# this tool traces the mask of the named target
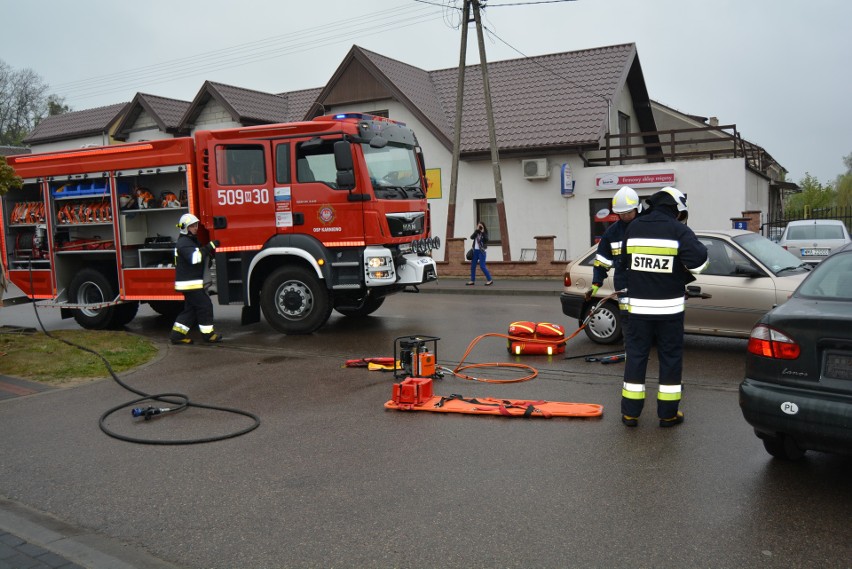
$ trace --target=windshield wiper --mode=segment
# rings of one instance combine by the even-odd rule
[[[797,266],[793,266],[785,267],[781,269],[778,270],[776,274],[780,274],[782,272],[792,270],[803,269],[812,270],[812,268],[810,264],[803,262]]]

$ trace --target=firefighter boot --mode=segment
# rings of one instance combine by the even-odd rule
[[[205,338],[205,342],[210,343],[218,343],[222,341],[223,339],[223,335],[214,332],[204,337]]]
[[[636,427],[638,424],[638,417],[635,417],[626,415],[622,415],[622,422],[625,426],[632,427]]]
[[[684,422],[684,415],[682,412],[678,411],[675,416],[665,419],[660,419],[659,424],[662,427],[672,427],[680,424]]]

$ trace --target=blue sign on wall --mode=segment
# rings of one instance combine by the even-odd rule
[[[746,221],[733,221],[733,229],[737,229],[746,230],[748,229],[747,224],[749,223]]]
[[[561,167],[561,196],[568,198],[573,197],[574,193],[575,183],[569,163],[564,163]]]

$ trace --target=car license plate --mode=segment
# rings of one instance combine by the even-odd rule
[[[828,248],[809,248],[811,249],[801,248],[801,256],[827,256],[831,250]]]
[[[843,380],[852,380],[852,354],[848,353],[826,352],[823,367],[823,376],[827,378]]]

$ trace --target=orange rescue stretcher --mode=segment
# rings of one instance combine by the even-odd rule
[[[423,411],[485,415],[499,415],[507,417],[540,418],[565,417],[578,417],[583,418],[600,417],[603,413],[603,406],[597,404],[536,400],[509,399],[484,397],[468,398],[455,394],[445,397],[434,395],[431,378],[407,378],[402,382],[394,384],[393,397],[383,405],[387,409],[406,411]]]

